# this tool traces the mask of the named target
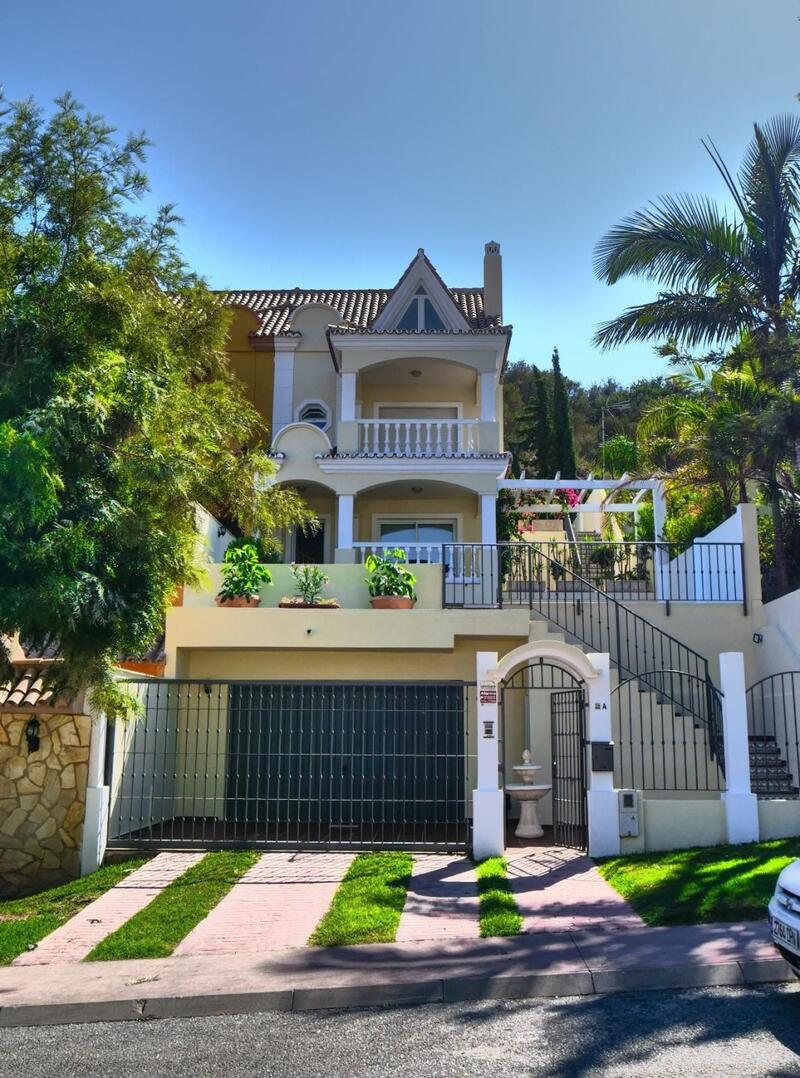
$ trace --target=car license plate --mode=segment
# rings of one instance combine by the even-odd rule
[[[800,953],[800,936],[795,928],[785,924],[773,916],[772,921],[772,935],[774,940],[796,952]]]

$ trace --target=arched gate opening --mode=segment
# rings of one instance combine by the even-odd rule
[[[541,656],[516,669],[500,683],[499,724],[501,786],[505,792],[506,845],[531,839],[514,837],[521,810],[521,801],[506,789],[518,784],[520,774],[529,778],[531,773],[514,771],[523,764],[523,754],[530,753],[530,763],[538,767],[533,785],[551,787],[537,802],[539,820],[544,829],[544,836],[557,845],[587,849],[587,802],[586,719],[587,697],[585,681],[565,666]]]

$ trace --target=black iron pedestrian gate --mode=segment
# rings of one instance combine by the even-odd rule
[[[503,684],[500,697],[502,753],[501,758],[504,784],[519,781],[513,767],[520,762],[523,749],[531,750],[534,764],[551,763],[550,773],[545,766],[535,781],[552,783],[553,841],[562,846],[587,848],[585,694],[582,681],[561,666],[539,659],[514,672]],[[548,804],[544,801],[540,814],[546,821]],[[513,797],[507,803],[507,810],[513,810]]]
[[[116,847],[181,848],[244,846],[287,848],[378,849],[392,847],[466,850],[470,841],[470,699],[475,687],[459,682],[273,682],[159,681],[135,682],[141,704],[140,718],[117,728],[109,756],[107,780],[111,788],[109,844]]]
[[[586,761],[585,694],[582,688],[553,692],[550,699],[551,718],[554,842],[558,845],[583,849],[587,849]]]

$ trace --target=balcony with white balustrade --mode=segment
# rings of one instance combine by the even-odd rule
[[[477,421],[468,419],[363,419],[357,420],[359,454],[368,457],[393,457],[436,458],[469,457],[478,455]]]

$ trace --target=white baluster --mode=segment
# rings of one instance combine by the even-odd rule
[[[436,441],[435,450],[435,454],[437,457],[442,455],[442,425],[440,421],[435,422]]]
[[[453,424],[448,422],[446,425],[446,451],[445,455],[449,457],[453,455]]]
[[[432,456],[432,426],[429,420],[425,425],[425,436],[424,455],[428,457]]]

